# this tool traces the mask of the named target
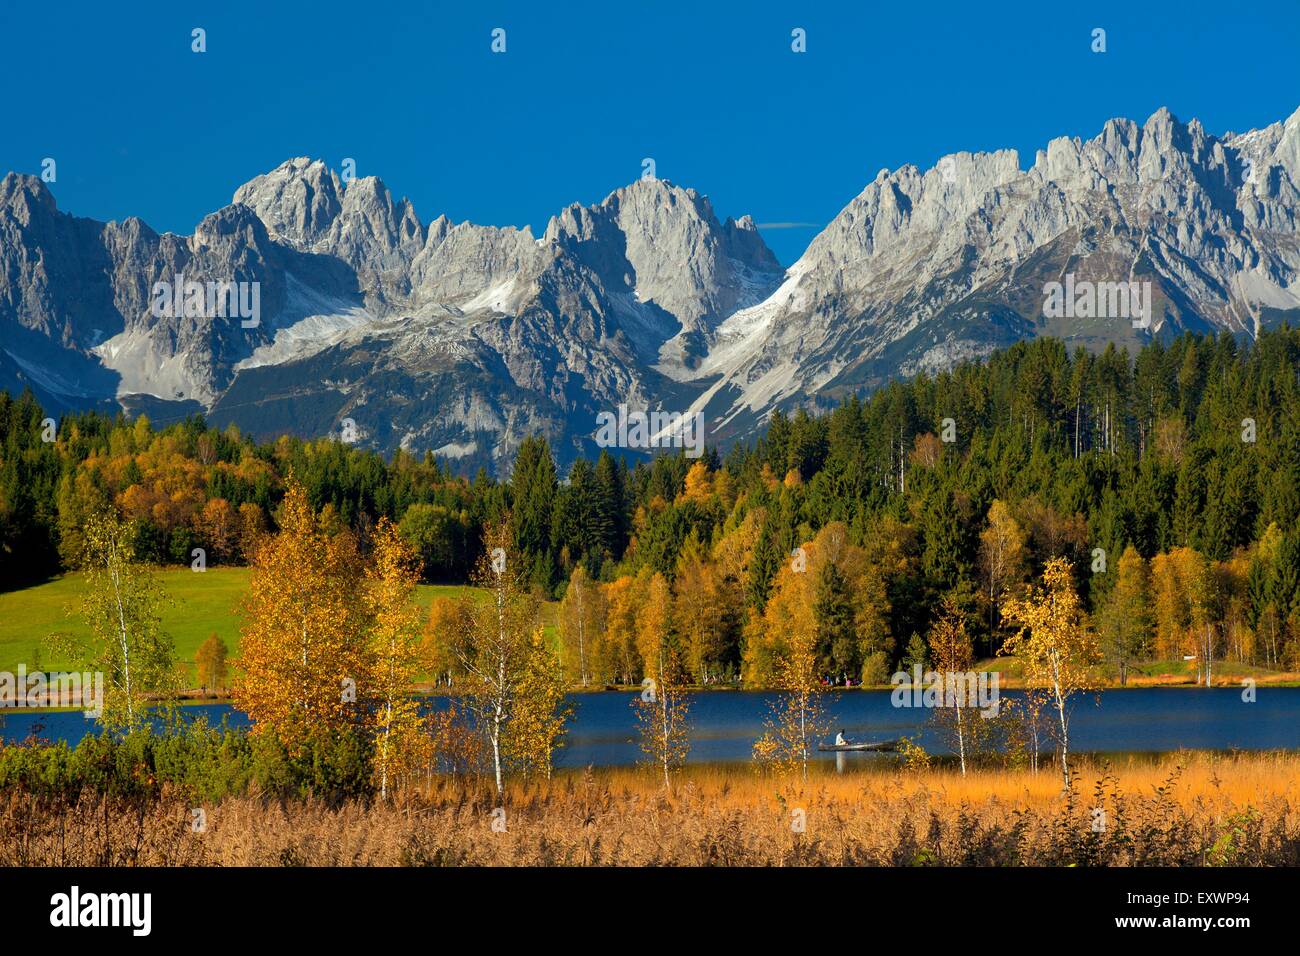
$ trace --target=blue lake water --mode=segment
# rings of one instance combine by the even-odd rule
[[[1255,703],[1243,702],[1240,688],[1155,688],[1112,690],[1076,699],[1072,706],[1071,749],[1076,752],[1165,752],[1183,749],[1228,750],[1300,749],[1300,688],[1257,688]],[[569,696],[575,715],[555,763],[562,767],[630,765],[640,760],[631,693],[597,692]],[[711,692],[691,695],[691,762],[746,761],[778,694],[757,692]],[[930,710],[893,707],[889,690],[828,692],[825,701],[833,729],[843,728],[852,740],[879,740],[911,736],[933,753],[946,752],[935,730],[929,726]],[[0,711],[0,738],[17,742],[32,735],[75,743],[100,725],[78,712],[22,713]],[[232,727],[248,727],[247,716],[225,703],[181,708],[187,718],[205,717],[212,725],[227,720]],[[431,707],[446,707],[447,698],[430,698]],[[852,755],[852,759],[877,759],[872,755]],[[1002,696],[1016,698],[1014,690]]]

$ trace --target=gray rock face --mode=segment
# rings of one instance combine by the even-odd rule
[[[504,464],[527,433],[546,432],[562,460],[591,450],[596,414],[618,406],[702,411],[711,441],[750,434],[772,411],[875,387],[893,375],[936,371],[1026,337],[1049,333],[1092,347],[1215,327],[1247,336],[1300,313],[1300,112],[1261,130],[1216,137],[1161,110],[1142,124],[1111,119],[1093,139],[1058,138],[1024,170],[1015,151],[952,154],[932,169],[881,170],[786,271],[780,268],[749,217],[719,221],[706,196],[663,180],[639,180],[592,206],[569,205],[542,232],[433,219],[427,226],[374,176],[345,183],[319,160],[293,159],[237,189],[233,204],[206,217],[189,237],[156,234],[137,219],[105,224],[62,214],[39,179],[9,174],[0,185],[0,388],[32,387],[51,410],[148,401],[152,414],[205,408],[215,422],[235,421],[256,434],[336,435],[342,418],[352,418],[365,445],[433,452],[469,468]],[[253,328],[221,316],[156,314],[150,290],[179,275],[186,281],[257,283],[261,315]],[[1135,328],[1129,316],[1045,310],[1048,283],[1151,283],[1150,328]]]
[[[717,329],[715,346],[698,372],[707,387],[694,404],[716,422],[719,436],[742,434],[774,408],[873,387],[893,375],[932,372],[1030,335],[1052,334],[1096,349],[1108,342],[1134,347],[1145,337],[1216,328],[1247,335],[1300,313],[1300,251],[1296,229],[1300,112],[1261,131],[1215,138],[1194,121],[1184,125],[1163,108],[1142,124],[1112,119],[1093,140],[1055,139],[1022,171],[1015,151],[951,155],[926,172],[911,166],[880,173],[813,242],[777,292],[757,307],[738,311]],[[1055,315],[1044,309],[1046,284],[1066,277],[1093,283],[1150,282],[1153,307],[1149,329],[1135,329],[1129,315]]]
[[[654,366],[674,338],[698,336],[688,348],[703,349],[714,326],[739,305],[758,301],[779,283],[782,271],[748,219],[720,224],[705,197],[658,180],[634,184],[593,207],[572,206],[554,218],[541,239],[521,229],[450,223],[444,216],[424,227],[407,199],[398,200],[374,177],[345,184],[320,161],[293,159],[237,189],[233,204],[205,218],[190,237],[158,236],[137,220],[104,225],[63,215],[39,179],[10,175],[0,191],[0,317],[9,329],[0,385],[33,386],[51,408],[76,407],[115,398],[129,405],[198,402],[218,422],[233,420],[260,434],[337,432],[341,418],[353,418],[364,441],[384,449],[431,450],[469,466],[508,460],[517,442],[536,429],[551,434],[566,455],[589,445],[596,413],[624,402],[647,407],[666,391],[666,378]],[[256,326],[209,314],[158,314],[150,295],[155,283],[174,283],[256,283],[262,309]]]
[[[751,219],[718,221],[706,197],[661,180],[648,179],[618,190],[596,207],[571,206],[548,224],[545,239],[566,249],[614,287],[620,285],[639,303],[652,304],[675,318],[680,326],[679,336],[693,336],[696,343],[707,346],[717,325],[735,310],[761,301],[780,283],[781,267],[759,237]]]
[[[311,248],[326,236],[343,207],[341,197],[343,190],[340,180],[322,161],[295,157],[269,173],[256,177],[235,191],[233,202],[250,208],[274,236],[300,248]]]

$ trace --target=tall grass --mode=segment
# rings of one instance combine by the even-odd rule
[[[103,796],[89,791],[63,800],[11,790],[0,796],[0,862],[9,865],[1007,865],[1300,865],[1300,757],[1294,754],[1214,755],[1199,753],[1079,765],[1074,790],[1064,794],[1052,771],[976,771],[966,776],[946,767],[915,772],[894,768],[843,775],[818,771],[806,785],[724,766],[688,768],[666,793],[649,771],[631,769],[565,773],[551,780],[512,783],[503,802],[505,830],[494,830],[495,797],[474,779],[440,776],[411,785],[395,803],[230,797],[206,807],[204,832],[193,832],[192,801],[170,788],[154,799]],[[796,832],[797,811],[801,811],[806,829]]]

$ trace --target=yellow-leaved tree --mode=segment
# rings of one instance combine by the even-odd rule
[[[368,638],[370,619],[355,541],[349,532],[327,533],[314,514],[302,485],[291,476],[281,508],[278,533],[261,537],[252,556],[248,587],[243,604],[244,620],[238,665],[243,675],[234,688],[234,699],[253,721],[253,733],[272,732],[292,753],[317,736],[361,725],[364,712],[362,695],[367,677],[374,671]]]
[[[435,638],[446,643],[456,662],[456,670],[465,675],[466,701],[476,728],[483,734],[492,763],[496,792],[502,795],[510,746],[508,738],[520,708],[530,702],[521,692],[521,685],[534,655],[532,638],[539,622],[537,602],[525,586],[526,571],[513,548],[508,516],[484,526],[482,554],[473,573],[473,582],[488,592],[488,601],[464,601],[464,628]]]
[[[979,560],[982,577],[983,598],[988,607],[989,653],[996,653],[995,637],[1000,621],[1000,606],[1005,592],[1019,586],[1025,578],[1025,567],[1027,559],[1027,535],[1001,500],[995,498],[990,506],[987,518],[987,526],[980,534]]]
[[[462,599],[439,596],[432,600],[424,629],[421,657],[425,670],[435,676],[437,683],[450,687],[459,679],[464,677],[456,651],[457,643],[452,636],[465,633],[471,625],[470,605]]]
[[[683,763],[689,748],[688,703],[683,686],[686,674],[685,656],[673,627],[671,590],[663,575],[656,572],[649,582],[646,603],[637,626],[637,644],[643,658],[644,679],[642,692],[633,702],[639,727],[642,750],[648,760],[662,771],[665,790],[671,789],[670,772]]]
[[[551,778],[554,751],[560,746],[569,712],[564,703],[566,686],[564,672],[559,657],[547,641],[542,627],[536,625],[530,635],[516,689],[516,698],[505,741],[505,750],[511,766],[516,767],[525,778],[536,775]]]
[[[419,610],[413,600],[418,579],[417,557],[387,517],[381,519],[375,534],[373,554],[366,576],[366,595],[372,620],[369,655],[374,666],[367,690],[373,697],[371,716],[375,738],[374,771],[383,800],[402,777],[429,760],[431,740],[424,730],[417,699],[410,692],[419,670],[422,633]]]
[[[714,493],[712,475],[704,461],[696,461],[687,472],[684,481],[684,490],[679,500],[692,501],[705,501]]]
[[[968,757],[976,749],[974,743],[982,737],[978,703],[967,677],[972,677],[974,650],[961,609],[952,598],[944,598],[938,619],[930,626],[928,646],[933,657],[933,667],[942,682],[943,688],[933,717],[945,735],[955,742],[963,775],[967,773]]]
[[[1176,660],[1187,654],[1192,646],[1190,637],[1192,630],[1191,584],[1199,557],[1191,548],[1180,547],[1154,556],[1150,564],[1150,585],[1153,599],[1152,608],[1156,631],[1156,653],[1161,659]]]
[[[597,636],[603,632],[605,611],[604,595],[599,584],[591,579],[583,565],[579,562],[574,568],[559,609],[560,630],[565,649],[565,663],[570,676],[584,687],[588,685],[592,675],[591,663]]]
[[[1092,667],[1101,659],[1097,643],[1074,586],[1071,563],[1064,557],[1049,559],[1044,569],[1041,586],[1031,586],[1023,597],[1008,600],[1003,607],[1003,617],[1020,628],[1004,645],[1004,651],[1021,659],[1029,690],[1046,690],[1056,711],[1053,733],[1059,745],[1064,788],[1070,786],[1069,755],[1069,703],[1072,696],[1092,687]]]
[[[751,642],[746,663],[751,673],[768,672],[770,682],[781,692],[766,723],[767,729],[755,748],[784,771],[799,771],[805,781],[817,741],[827,731],[827,716],[823,704],[818,659],[819,632],[816,611],[816,587],[811,574],[799,565],[787,564],[778,574],[775,586],[758,626],[766,639],[762,645]]]
[[[216,691],[225,687],[228,675],[228,647],[214,631],[196,651],[195,659],[197,680],[202,689]]]
[[[644,607],[648,576],[644,568],[638,576],[622,576],[603,586],[606,612],[604,630],[598,642],[596,655],[598,672],[609,679],[625,684],[633,682],[639,675],[641,661],[637,646],[637,623]]]
[[[681,640],[689,673],[701,685],[706,684],[721,671],[720,663],[726,652],[728,639],[735,628],[733,611],[742,601],[741,595],[721,577],[715,564],[707,561],[696,551],[684,551],[677,561],[677,571],[673,585],[673,609],[674,623]]]
[[[747,684],[781,687],[782,658],[793,622],[812,624],[816,674],[855,679],[865,683],[884,683],[888,678],[888,664],[894,645],[889,626],[890,606],[882,563],[851,543],[846,525],[830,521],[813,540],[798,547],[779,569],[761,617],[751,617],[745,628],[744,677]]]

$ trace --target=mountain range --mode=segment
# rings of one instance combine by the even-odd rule
[[[815,408],[902,376],[945,369],[1022,339],[1049,334],[1092,349],[1217,328],[1244,337],[1300,316],[1300,112],[1262,129],[1216,136],[1161,109],[1143,123],[1113,118],[1093,139],[1053,139],[1024,170],[1016,150],[951,154],[926,171],[910,165],[877,173],[787,270],[775,259],[750,217],[719,219],[706,195],[651,177],[618,189],[598,204],[565,207],[537,237],[529,230],[422,219],[375,176],[344,181],[322,161],[295,158],[237,188],[230,204],[201,220],[190,237],[157,232],[137,218],[104,223],[63,213],[40,177],[10,173],[0,180],[0,389],[31,388],[49,411],[119,407],[164,421],[202,410],[217,427],[232,422],[259,437],[344,435],[378,451],[432,452],[462,471],[506,468],[524,436],[545,433],[561,462],[593,452],[597,415],[619,408],[701,413],[708,442],[722,444],[753,434],[776,409]],[[1116,315],[1044,310],[1045,288],[1067,279],[1074,283],[1148,283],[1152,312],[1147,327]],[[156,287],[180,276],[187,283],[257,283],[260,309],[255,323],[156,307]]]

